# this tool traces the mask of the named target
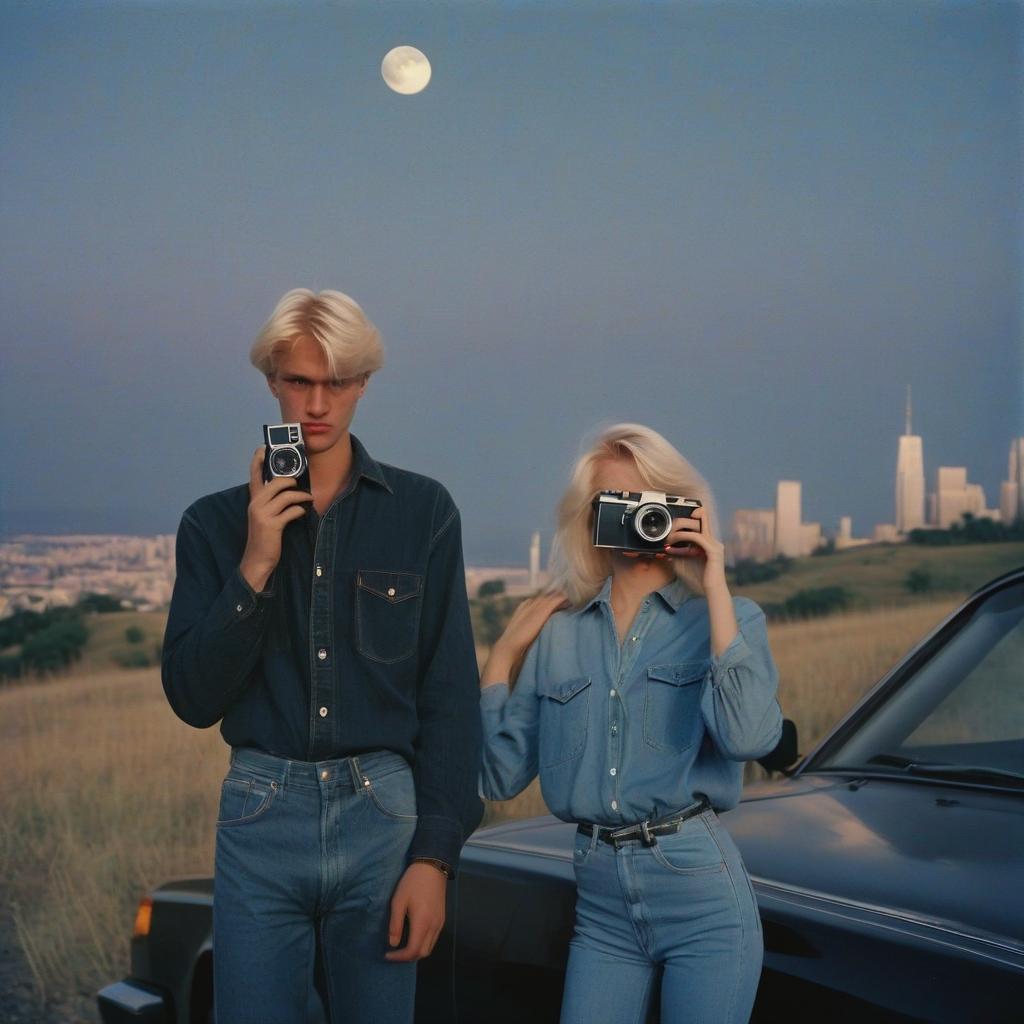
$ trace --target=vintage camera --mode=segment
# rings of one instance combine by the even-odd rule
[[[265,484],[276,477],[293,477],[299,489],[307,492],[311,491],[306,451],[299,423],[282,423],[284,424],[263,425],[264,440],[267,450],[265,454],[262,470],[262,478]]]
[[[635,492],[610,490],[598,492],[593,501],[593,546],[632,552],[656,553],[664,551],[665,540],[673,528],[675,520],[682,517],[690,518],[702,504],[699,500],[653,491]],[[690,549],[696,545],[686,544]]]

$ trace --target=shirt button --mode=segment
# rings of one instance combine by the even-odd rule
[[[396,589],[390,586],[387,590],[388,597],[393,598],[396,594]]]
[[[639,638],[635,635],[631,637],[631,641],[634,643],[638,642]]]
[[[322,661],[327,659],[327,652],[325,648],[320,648],[317,653],[317,657]]]
[[[616,800],[612,800],[611,802],[611,806],[612,810],[618,810],[618,804]]]
[[[323,571],[322,566],[318,565],[315,568],[315,573],[317,577],[321,577],[323,575]]]
[[[238,604],[237,606],[236,604],[236,611],[240,613],[243,611],[243,606],[242,604]]]
[[[617,769],[613,767],[613,768],[610,769],[610,775],[615,776],[617,775]]]
[[[328,708],[323,706],[319,708],[319,714],[321,718],[326,718],[328,714]]]
[[[611,727],[611,732],[614,736],[617,732],[617,726],[613,725]]]
[[[320,774],[321,779],[326,781],[329,777],[329,770],[322,770]]]
[[[616,691],[614,688],[610,690],[610,694],[611,698],[616,696]]]

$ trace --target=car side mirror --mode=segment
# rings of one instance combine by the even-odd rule
[[[796,763],[799,757],[797,729],[795,723],[789,719],[783,719],[781,736],[775,748],[768,754],[756,761],[767,771],[772,772],[778,771],[785,773],[787,769]]]

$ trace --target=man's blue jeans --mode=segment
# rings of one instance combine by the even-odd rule
[[[215,1018],[218,1024],[308,1024],[307,1006],[317,1005],[312,995],[317,936],[324,960],[330,1024],[409,1024],[413,1018],[416,964],[386,962],[391,897],[406,866],[406,855],[416,827],[416,800],[411,768],[400,755],[384,751],[315,763],[284,760],[252,749],[235,748],[222,790],[217,827],[214,891]]]
[[[577,885],[576,923],[570,949],[561,1024],[593,1024],[598,1021],[642,1024],[661,973],[660,1007],[662,1024],[743,1024],[749,1019],[759,979],[763,953],[761,927],[753,891],[738,851],[712,809],[686,821],[677,834],[659,837],[655,846],[647,847],[635,839],[616,847],[577,833],[574,856]]]

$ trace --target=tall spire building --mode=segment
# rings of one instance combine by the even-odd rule
[[[1017,522],[1024,523],[1024,436],[1012,439],[1008,462],[1008,480],[1002,484],[1001,509],[1003,521],[1012,524]]]
[[[895,494],[896,508],[895,525],[898,533],[905,534],[914,529],[924,526],[925,482],[923,462],[922,437],[912,434],[911,421],[911,392],[909,384],[907,390],[905,432],[899,439]]]

